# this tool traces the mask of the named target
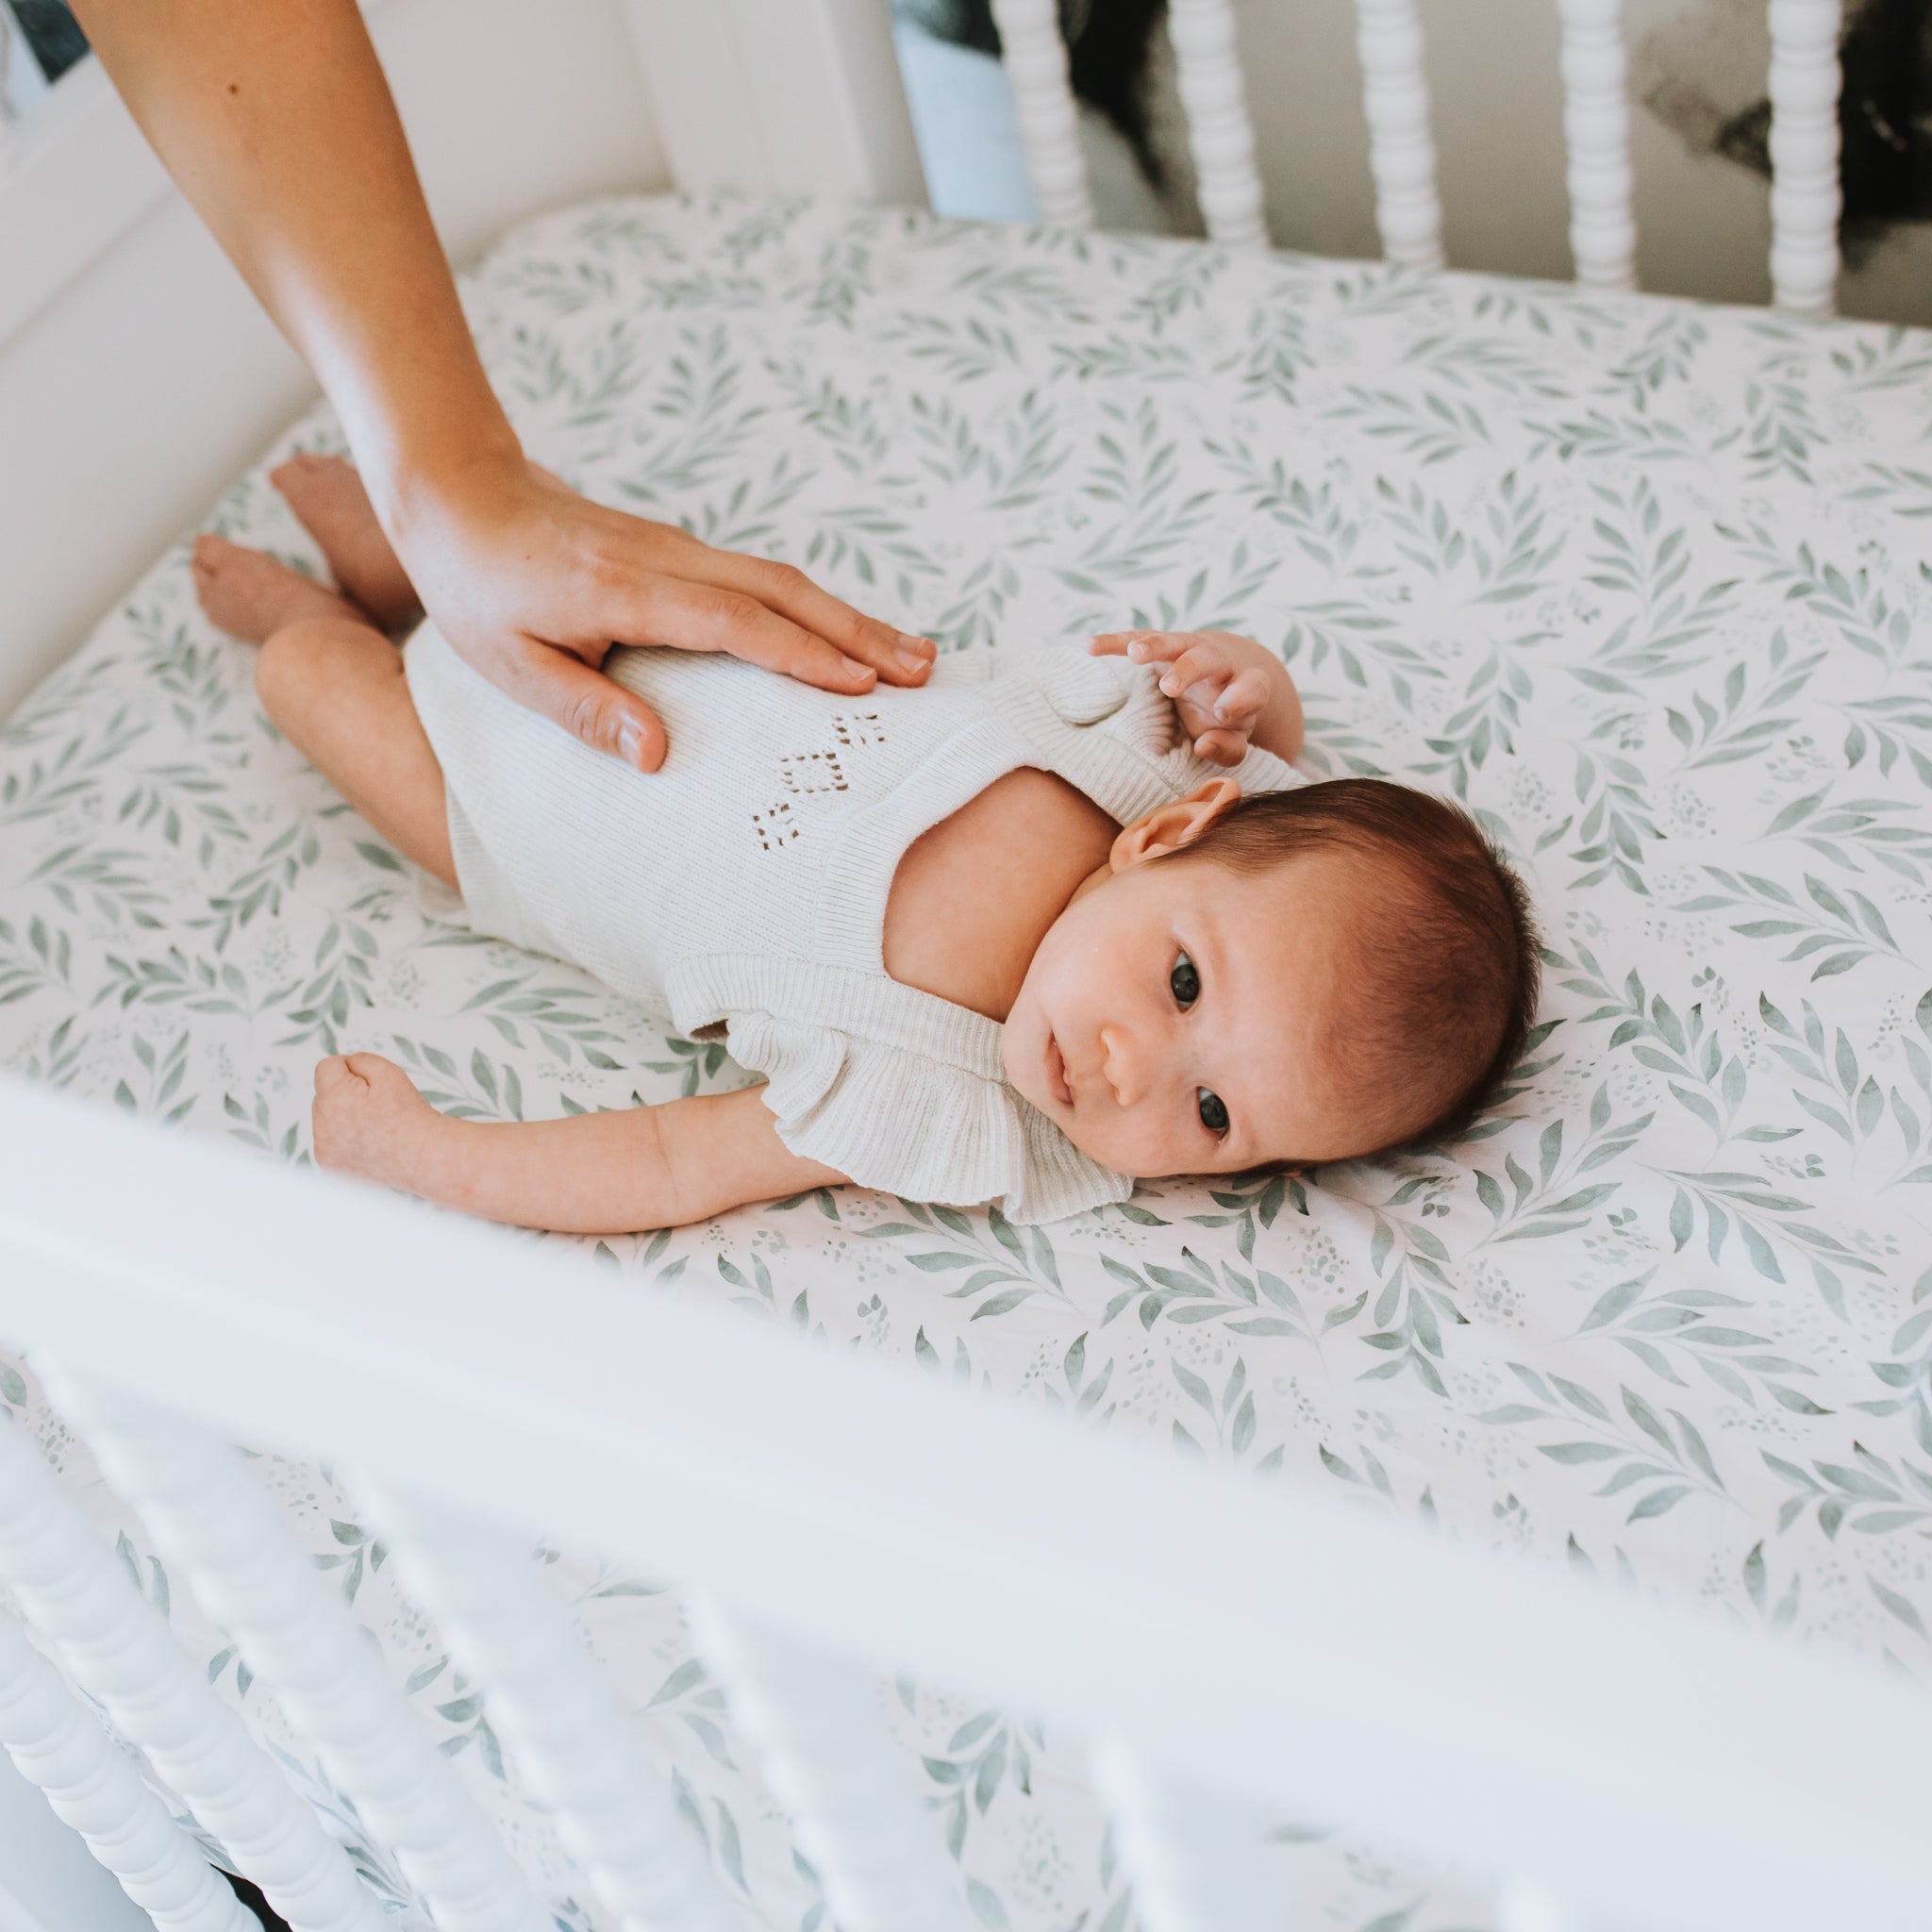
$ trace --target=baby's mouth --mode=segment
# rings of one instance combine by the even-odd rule
[[[1046,1046],[1045,1068],[1050,1089],[1057,1100],[1064,1107],[1071,1108],[1074,1104],[1073,1091],[1067,1078],[1064,1059],[1057,1040],[1050,1031]]]

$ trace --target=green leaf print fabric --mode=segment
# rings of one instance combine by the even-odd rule
[[[950,225],[908,213],[724,200],[609,200],[520,228],[465,279],[487,362],[532,453],[598,498],[780,558],[947,649],[1008,657],[1103,627],[1233,626],[1280,649],[1307,696],[1309,772],[1391,774],[1463,799],[1524,870],[1548,937],[1542,1023],[1507,1104],[1454,1149],[1247,1183],[1146,1185],[1129,1205],[1042,1229],[845,1190],[596,1248],[635,1291],[689,1294],[1193,1455],[1354,1497],[1364,1507],[1925,1669],[1932,1638],[1932,338],[1913,332],[1141,240]],[[36,1078],[289,1162],[307,1158],[309,1068],[337,1048],[391,1054],[442,1109],[495,1120],[658,1099],[737,1078],[718,1047],[661,1035],[578,974],[432,920],[407,868],[264,724],[245,651],[199,618],[179,545],[0,733],[0,1060]],[[1071,1740],[942,1685],[882,1689],[976,1917],[994,1932],[1126,1932],[1133,1906]],[[544,1552],[751,1924],[819,1926],[819,1894],[683,1632],[675,1597]],[[311,1469],[262,1463],[297,1532],[390,1651],[396,1675],[572,1929],[606,1924],[524,1800],[481,1697],[403,1600],[348,1496]],[[1439,1932],[1488,1924],[1482,1901],[1307,1821],[1274,1822],[1284,1913],[1352,1932]],[[356,1842],[356,1823],[227,1644],[175,1590],[175,1628]],[[21,1374],[5,1368],[0,1399],[45,1441],[151,1595],[167,1574]],[[208,526],[318,566],[258,470],[223,499]],[[408,1888],[378,1847],[363,1848],[372,1878],[407,1910]],[[319,410],[275,451],[341,446]]]

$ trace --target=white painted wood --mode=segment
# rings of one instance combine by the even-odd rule
[[[1768,17],[1773,46],[1770,72],[1773,243],[1771,260],[1774,306],[1802,312],[1827,313],[1833,307],[1839,258],[1837,225],[1840,210],[1839,101],[1842,76],[1836,52],[1841,19],[1840,0],[1771,0]]]
[[[1118,1740],[1103,1740],[1091,1755],[1096,1789],[1110,1816],[1120,1857],[1134,1885],[1136,1914],[1145,1932],[1281,1932],[1280,1904],[1265,1862],[1261,1824],[1250,1807],[1223,1792],[1210,1792],[1157,1771]]]
[[[290,1722],[315,1745],[334,1782],[354,1800],[364,1825],[388,1846],[429,1905],[441,1932],[552,1932],[550,1919],[441,1755],[417,1723],[330,1581],[311,1566],[232,1448],[200,1429],[60,1371],[41,1364],[52,1398],[89,1442],[110,1483],[136,1507],[176,1571],[262,1680],[273,1687]]]
[[[973,1690],[1088,1737],[1110,1732],[1174,1776],[1468,1871],[1539,1873],[1607,1924],[1670,1932],[1922,1931],[1931,1690],[1843,1654],[1593,1585],[1562,1570],[1480,1553],[1289,1484],[1259,1488],[1234,1474],[752,1324],[722,1308],[615,1287],[579,1253],[529,1243],[334,1177],[289,1169],[210,1138],[159,1132],[111,1108],[0,1077],[0,1339],[68,1359],[106,1385],[156,1390],[230,1439],[308,1457],[335,1453],[449,1508],[708,1588],[744,1620],[782,1628],[801,1646]],[[1426,1600],[1439,1641],[1418,1653],[1409,1624],[1413,1603]],[[100,1174],[114,1174],[114,1214],[100,1212]]]
[[[1588,1932],[1584,1923],[1562,1906],[1547,1890],[1534,1881],[1518,1878],[1503,1884],[1495,1898],[1495,1932]]]
[[[0,714],[65,654],[314,391],[309,378],[165,176],[97,67],[75,67],[38,107],[11,165],[0,165],[0,582],[7,618],[0,629]],[[458,258],[472,253],[510,221],[592,193],[670,185],[645,91],[614,0],[382,0],[370,21],[445,244]]]
[[[151,1932],[152,1920],[125,1895],[110,1874],[94,1859],[82,1838],[56,1818],[42,1793],[21,1775],[4,1751],[0,1751],[0,1842],[7,1850],[0,1861],[0,1932]]]
[[[1167,26],[1175,56],[1178,89],[1188,122],[1190,148],[1195,165],[1197,197],[1211,240],[1242,248],[1264,246],[1267,241],[1263,198],[1240,61],[1235,15],[1230,0],[1169,0]]]
[[[845,1932],[974,1932],[956,1869],[945,1855],[934,1817],[914,1795],[908,1754],[894,1745],[878,1709],[878,1681],[867,1669],[723,1612],[708,1596],[693,1593],[687,1605],[693,1636],[723,1683],[738,1727],[753,1743],[768,1784],[791,1815],[799,1847],[821,1878],[831,1919]]]
[[[1434,145],[1429,122],[1429,95],[1424,75],[1423,32],[1415,0],[1357,0],[1357,49],[1362,73],[1372,173],[1375,183],[1376,221],[1387,260],[1407,268],[1435,269],[1443,264]]]
[[[1010,79],[1040,220],[1054,226],[1089,227],[1092,225],[1092,207],[1079,136],[1077,108],[1069,83],[1066,49],[1060,34],[1056,0],[991,0],[991,10],[1001,38],[1003,60]]]
[[[924,184],[891,41],[890,0],[620,0],[677,186],[686,189],[821,193],[924,206]]]
[[[291,1791],[278,1768],[176,1646],[160,1613],[144,1599],[20,1427],[0,1421],[0,1577],[37,1633],[58,1657],[71,1680],[102,1706],[124,1736],[144,1753],[154,1769],[298,1932],[377,1932],[383,1919],[340,1846],[324,1832],[310,1807]]]
[[[95,1857],[164,1932],[257,1932],[256,1922],[147,1786],[126,1754],[109,1740],[95,1719],[76,1703],[52,1666],[35,1651],[15,1621],[0,1613],[0,1742],[19,1771],[44,1792],[57,1817],[81,1835]]]
[[[1625,54],[1623,33],[1623,0],[1557,0],[1562,30],[1561,53],[1571,241],[1576,281],[1591,288],[1634,289],[1636,242]]]
[[[626,1932],[734,1932],[738,1924],[699,1843],[676,1807],[662,1770],[649,1762],[605,1681],[526,1554],[500,1533],[483,1529],[441,1510],[422,1508],[365,1475],[357,1475],[351,1489],[382,1529],[409,1593],[433,1615],[463,1673],[484,1690],[491,1723],[506,1741],[521,1781],[554,1815],[559,1837]]]

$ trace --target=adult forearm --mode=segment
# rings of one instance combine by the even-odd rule
[[[408,484],[515,449],[515,439],[485,378],[427,211],[394,104],[354,0],[76,0],[75,10],[108,73],[176,182],[331,398],[386,523]]]

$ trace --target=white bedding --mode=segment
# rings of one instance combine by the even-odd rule
[[[1308,699],[1310,769],[1401,774],[1463,796],[1524,867],[1550,945],[1543,1029],[1511,1102],[1453,1152],[1211,1190],[1179,1182],[1038,1234],[848,1190],[600,1248],[638,1291],[691,1293],[1194,1451],[1853,1646],[1922,1669],[1932,1657],[1932,337],[1514,283],[791,205],[632,201],[550,216],[505,241],[465,284],[488,361],[534,454],[600,497],[801,563],[840,591],[956,649],[1014,653],[1100,626],[1229,624],[1283,649]],[[492,1117],[662,1096],[731,1076],[716,1048],[662,1037],[578,974],[426,920],[405,868],[263,723],[247,658],[199,619],[178,546],[0,735],[0,1061],[183,1126],[303,1158],[311,1061],[341,1045],[389,1052],[445,1108]],[[986,1925],[1124,1932],[1132,1909],[1069,1740],[938,1688],[898,1687],[908,1760]],[[813,1924],[816,1896],[662,1595],[572,1571],[580,1608],[738,1895],[771,1924]],[[503,1772],[486,1713],[391,1589],[346,1499],[310,1471],[272,1465],[292,1523],[348,1593],[572,1928],[599,1922]],[[1487,1923],[1479,1902],[1361,1848],[1291,1828],[1274,1856],[1308,1922],[1360,1932],[1438,1932]],[[226,496],[208,526],[316,560],[257,470]],[[276,1719],[180,1591],[175,1624],[262,1724]],[[162,1588],[142,1532],[89,1491],[145,1588]],[[0,1367],[0,1396],[79,1468],[27,1384]],[[319,411],[272,452],[340,443]]]

